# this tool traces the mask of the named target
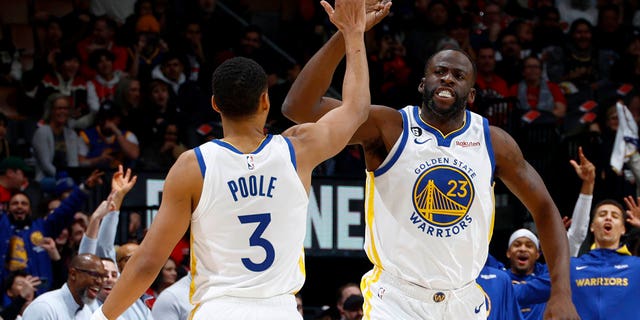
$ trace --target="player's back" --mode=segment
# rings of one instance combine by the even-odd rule
[[[304,255],[303,246],[308,200],[308,195],[296,172],[294,151],[290,142],[281,135],[269,135],[253,153],[244,154],[228,143],[218,140],[211,141],[194,149],[204,178],[201,198],[192,216],[191,227],[192,247],[191,265],[195,290],[192,294],[192,303],[198,303],[222,296],[257,298],[265,298],[299,291],[304,281]]]

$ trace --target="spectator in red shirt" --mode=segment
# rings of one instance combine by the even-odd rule
[[[11,197],[14,192],[20,191],[21,186],[25,183],[26,179],[25,173],[32,170],[24,161],[24,160],[18,157],[8,157],[0,162],[0,209],[5,209]]]
[[[531,56],[524,59],[523,66],[523,80],[510,88],[510,95],[517,97],[519,102],[519,108],[526,110],[534,110],[550,112],[558,119],[564,118],[567,109],[565,97],[558,85],[542,78],[542,62],[536,56]]]
[[[113,69],[115,70],[126,71],[128,55],[126,48],[119,46],[114,43],[114,37],[117,26],[114,21],[113,21],[107,17],[100,17],[95,20],[93,27],[93,33],[83,40],[77,45],[77,49],[82,61],[88,61],[90,54],[96,50],[101,49],[105,49],[111,51],[115,57],[113,64]],[[87,79],[93,79],[96,73],[87,63],[82,65],[81,72]]]

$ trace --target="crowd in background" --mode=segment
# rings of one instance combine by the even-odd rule
[[[211,109],[211,72],[225,60],[238,55],[255,59],[267,71],[271,109],[265,132],[278,133],[293,124],[280,113],[280,106],[302,66],[335,31],[316,0],[229,1],[213,0],[140,0],[136,1],[58,0],[46,6],[46,0],[15,0],[1,4],[0,79],[0,203],[4,212],[0,220],[4,311],[17,297],[27,302],[43,292],[61,287],[67,280],[66,274],[91,220],[88,214],[96,209],[88,200],[103,171],[113,174],[120,165],[138,172],[166,172],[182,152],[223,134],[219,116]],[[515,137],[529,162],[539,171],[562,212],[570,212],[581,182],[571,171],[568,160],[577,158],[579,145],[596,167],[594,201],[637,195],[633,161],[618,167],[610,165],[620,122],[640,122],[640,1],[630,0],[494,0],[477,1],[451,0],[393,0],[392,14],[366,34],[372,103],[400,108],[421,101],[417,89],[427,57],[444,48],[457,48],[467,53],[477,63],[477,98],[468,108],[487,117],[491,124],[502,127]],[[360,147],[350,146],[317,169],[316,176],[364,179],[364,166]],[[155,296],[188,270],[188,239],[179,244],[150,295]],[[137,243],[143,233],[140,214],[128,216],[130,239]],[[530,220],[525,209],[512,204],[519,217],[514,222],[514,229]],[[341,77],[335,77],[331,94],[339,92]],[[626,106],[627,114],[615,107],[619,100]],[[128,255],[119,251],[117,262]],[[25,12],[23,21],[16,12]]]

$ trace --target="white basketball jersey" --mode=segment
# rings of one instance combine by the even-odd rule
[[[425,123],[419,116],[419,107],[408,106],[400,111],[403,119],[403,132],[378,170],[367,172],[367,200],[365,205],[367,226],[365,244],[366,253],[373,264],[400,278],[423,287],[435,289],[457,289],[474,280],[479,274],[486,260],[493,227],[494,210],[493,181],[494,161],[487,119],[466,110],[464,127],[445,136],[438,130]]]
[[[190,293],[192,303],[196,304],[221,296],[256,298],[265,298],[296,292],[302,287],[305,278],[303,241],[305,237],[308,195],[296,171],[295,154],[289,139],[279,135],[268,135],[257,150],[249,154],[244,154],[228,143],[218,140],[211,141],[194,149],[204,178],[201,197],[191,219],[191,271],[193,278]]]

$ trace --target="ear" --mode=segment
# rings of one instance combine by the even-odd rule
[[[418,92],[422,94],[424,94],[424,82],[425,78],[423,77],[420,82],[418,88]]]
[[[511,254],[509,248],[508,250],[507,248],[506,255],[509,260],[511,256]]]
[[[475,100],[476,93],[476,89],[475,88],[471,88],[467,97],[467,102],[468,104],[472,104]]]
[[[211,99],[211,103],[212,107],[217,113],[221,113],[221,112],[215,101],[214,95],[212,95]]]
[[[260,99],[260,107],[262,110],[266,110],[268,111],[270,107],[270,102],[269,97],[268,90],[266,90],[261,94]]]

